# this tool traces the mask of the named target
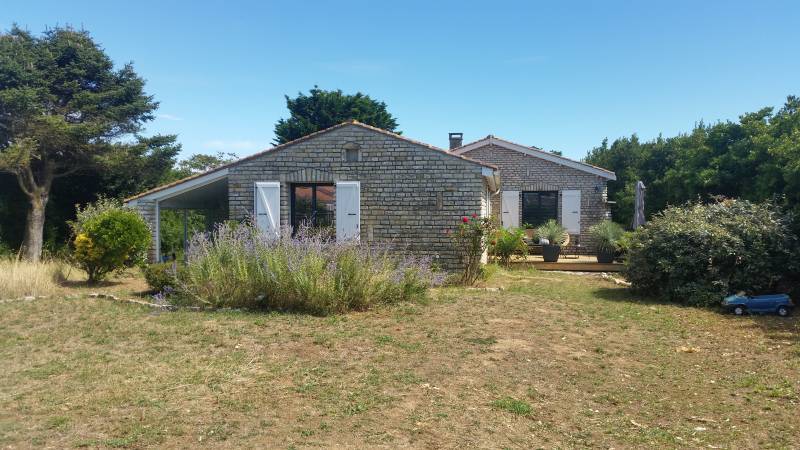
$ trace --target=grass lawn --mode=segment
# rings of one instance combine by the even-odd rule
[[[710,311],[639,301],[622,289],[595,276],[524,271],[498,273],[487,284],[506,288],[502,292],[451,288],[436,290],[427,304],[405,304],[334,317],[236,312],[162,312],[103,299],[61,297],[0,304],[0,447],[147,447],[298,448],[353,447],[492,448],[581,447],[792,448],[800,445],[800,324],[797,317],[734,317]],[[135,289],[137,281],[126,280],[101,291]]]

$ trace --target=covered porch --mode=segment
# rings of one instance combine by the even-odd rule
[[[228,172],[226,168],[177,181],[171,184],[148,191],[126,200],[126,205],[136,208],[148,222],[152,231],[153,242],[149,256],[152,262],[160,262],[175,259],[184,259],[189,241],[195,233],[209,231],[217,224],[229,219],[228,202]]]

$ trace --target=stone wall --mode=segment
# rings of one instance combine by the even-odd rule
[[[441,267],[452,270],[461,267],[461,263],[445,231],[454,228],[462,216],[480,212],[484,180],[481,174],[482,166],[458,157],[386,134],[356,125],[346,125],[293,144],[242,161],[229,168],[229,210],[231,219],[244,219],[252,216],[254,205],[254,183],[258,181],[281,181],[281,227],[287,230],[290,224],[290,183],[334,183],[338,181],[361,181],[361,241],[388,242],[416,253],[432,256]],[[360,148],[359,161],[345,161],[345,148]]]
[[[611,216],[607,201],[606,179],[602,177],[496,145],[489,144],[464,153],[464,156],[498,166],[502,183],[502,190],[521,191],[558,191],[575,189],[581,191],[581,232],[579,242],[590,249],[592,243],[588,233],[589,227]],[[501,193],[492,196],[491,212],[499,222],[501,213]],[[560,222],[562,201],[559,193],[557,218]],[[520,195],[520,215],[522,212],[522,200]]]

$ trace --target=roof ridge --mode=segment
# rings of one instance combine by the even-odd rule
[[[182,183],[222,170],[263,155],[267,153],[277,151],[320,135],[346,126],[351,125],[381,133],[413,144],[422,146],[432,150],[438,151],[450,156],[471,162],[488,168],[497,169],[497,166],[474,159],[460,155],[455,155],[448,151],[423,142],[414,140],[384,129],[365,124],[354,119],[350,119],[331,126],[308,134],[288,142],[282,143],[236,160],[216,167],[200,173],[194,174],[166,184],[158,186],[124,199],[124,202],[128,202]]]
[[[614,172],[607,169],[578,160],[563,156],[535,146],[528,146],[521,144],[490,134],[490,135],[453,149],[449,152],[455,152],[466,147],[474,145],[484,141],[489,141],[493,139],[499,141],[501,141],[513,145],[548,154],[560,159],[574,163],[581,164],[599,170],[606,172],[610,174],[614,174]]]

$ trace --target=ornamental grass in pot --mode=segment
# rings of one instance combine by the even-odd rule
[[[565,241],[566,235],[566,229],[553,219],[551,219],[546,222],[537,228],[536,234],[542,245],[542,254],[545,262],[557,262],[561,251],[561,244]]]
[[[609,220],[605,220],[589,228],[589,232],[595,243],[596,255],[598,263],[612,263],[616,253],[619,249],[621,240],[624,234],[623,228],[618,224]]]

